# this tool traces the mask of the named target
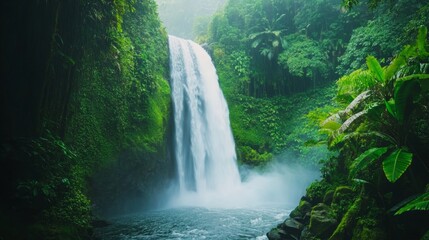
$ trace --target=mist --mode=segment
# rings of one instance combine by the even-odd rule
[[[227,0],[201,0],[197,1],[193,0],[156,0],[158,6],[158,10],[160,18],[167,30],[168,34],[183,38],[192,40],[203,31],[207,30],[210,18],[216,11],[224,6]]]
[[[263,169],[259,169],[242,166],[241,171],[243,180],[240,185],[233,187],[227,186],[221,191],[211,191],[200,194],[193,192],[189,192],[179,195],[172,189],[165,208],[188,207],[221,208],[251,208],[277,206],[286,207],[296,206],[300,199],[305,193],[306,187],[313,181],[320,178],[320,172],[314,169],[310,169],[299,165],[289,165],[285,162],[275,161]]]

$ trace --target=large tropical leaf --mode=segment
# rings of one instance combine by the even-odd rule
[[[361,93],[346,107],[345,111],[348,115],[349,114],[371,96],[371,92],[372,91],[368,90]]]
[[[321,128],[332,131],[336,131],[337,130],[341,127],[341,123],[340,123],[336,121],[324,121],[321,126]]]
[[[396,108],[395,101],[393,98],[388,101],[385,101],[385,105],[388,112],[396,119],[397,119]]]
[[[419,84],[415,80],[413,81],[400,81],[395,84],[394,95],[396,118],[400,124],[404,123],[404,121],[405,117],[410,116],[412,110],[413,98],[418,95],[420,91]]]
[[[422,26],[419,30],[417,40],[417,47],[419,51],[420,54],[424,56],[428,56],[429,54],[426,50],[425,45],[426,45],[427,31],[428,31],[426,27]]]
[[[429,74],[413,74],[398,79],[396,80],[395,87],[394,92],[395,90],[395,95],[404,87],[403,85],[407,82],[418,82],[422,90],[425,91],[429,90]]]
[[[376,58],[372,56],[368,56],[366,60],[366,61],[368,68],[373,75],[375,76],[377,81],[381,83],[384,83],[385,78],[383,69],[382,68],[380,64]]]
[[[253,48],[257,48],[260,44],[262,42],[262,38],[257,38],[252,42],[251,47]]]
[[[389,156],[384,159],[383,164],[383,169],[387,179],[391,182],[393,183],[397,181],[407,169],[410,165],[412,161],[413,155],[413,154],[401,148],[392,152]]]
[[[382,147],[380,148],[372,148],[368,150],[363,153],[353,161],[352,165],[350,167],[350,176],[352,176],[352,177],[358,172],[364,169],[370,164],[374,161],[380,158],[381,156],[387,152],[388,148],[389,147]]]
[[[398,55],[398,56],[394,58],[394,59],[385,70],[385,78],[386,80],[390,80],[400,69],[400,68],[406,64],[406,60],[407,60],[410,53],[415,47],[412,47],[408,45],[404,47],[404,48]]]
[[[422,194],[398,210],[395,214],[396,215],[398,215],[408,211],[417,210],[429,211],[429,192],[427,192]]]
[[[339,133],[343,133],[351,127],[353,123],[355,126],[356,121],[362,117],[363,116],[367,114],[368,110],[365,109],[349,117],[341,126],[338,131]]]
[[[413,80],[418,80],[422,81],[427,80],[429,79],[429,74],[414,74],[410,75],[397,79],[396,84],[400,82],[403,82]]]

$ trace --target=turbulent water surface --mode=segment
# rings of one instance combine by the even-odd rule
[[[291,212],[285,207],[271,207],[265,207],[249,209],[220,209],[198,208],[176,208],[149,212],[112,219],[112,225],[102,228],[96,230],[96,235],[102,239],[110,240],[167,239],[267,239],[265,233],[284,219]]]

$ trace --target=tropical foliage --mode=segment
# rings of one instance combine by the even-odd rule
[[[9,62],[2,72],[2,109],[6,113],[1,125],[0,162],[1,187],[4,191],[0,208],[0,238],[11,239],[86,239],[91,237],[92,221],[95,215],[112,210],[108,205],[125,202],[119,199],[132,193],[143,180],[150,184],[141,192],[148,192],[154,181],[140,178],[147,175],[143,170],[165,167],[163,143],[165,139],[169,116],[168,55],[167,36],[158,18],[155,1],[116,0],[112,1],[31,1],[24,4],[12,1],[2,1],[2,34],[10,37],[1,38],[2,62]],[[103,182],[104,176],[119,176],[125,172],[129,178],[118,177],[115,181]],[[97,198],[89,195],[96,192]]]

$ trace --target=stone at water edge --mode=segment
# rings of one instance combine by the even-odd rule
[[[323,238],[326,238],[330,236],[338,225],[338,223],[335,217],[335,215],[330,207],[325,204],[321,203],[320,203],[313,207],[313,208],[311,212],[309,231],[316,236]]]
[[[310,212],[312,208],[312,205],[307,201],[303,199],[302,198],[298,206],[290,213],[290,217],[293,218],[301,218],[303,219],[305,217],[306,213]]]
[[[304,226],[303,224],[299,222],[292,218],[287,218],[282,225],[285,231],[291,234],[299,237]]]

